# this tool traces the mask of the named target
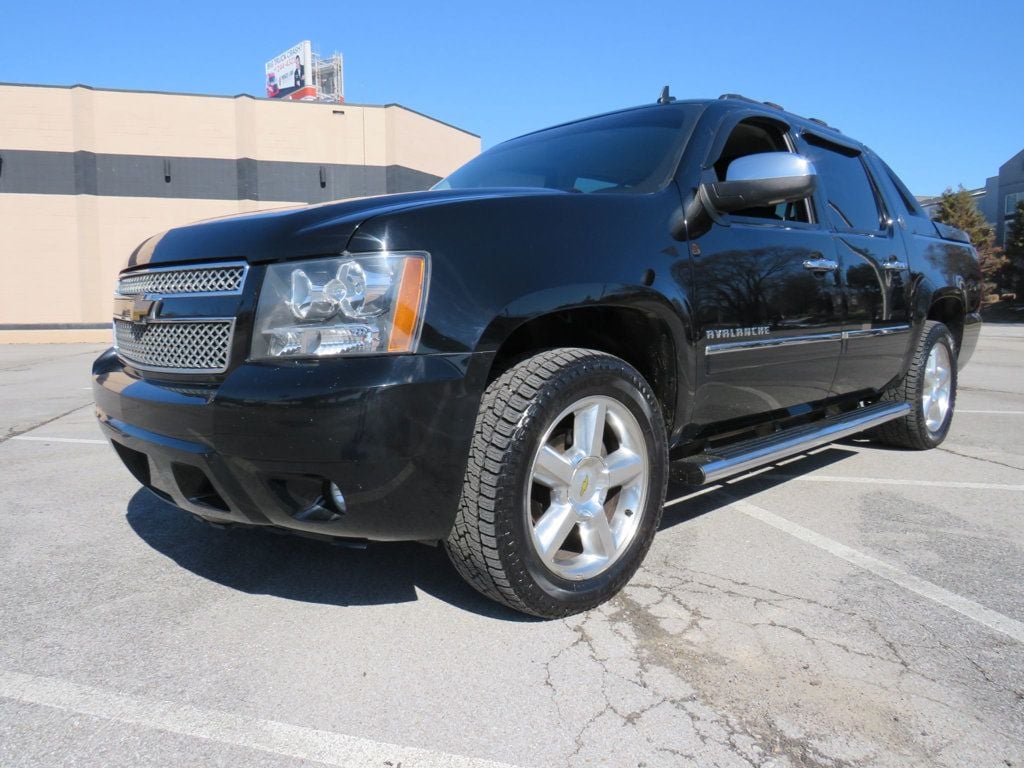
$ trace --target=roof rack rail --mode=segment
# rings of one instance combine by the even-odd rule
[[[784,107],[776,103],[769,101],[760,101],[735,93],[726,93],[719,96],[719,100],[724,100],[729,99],[738,100],[753,104],[765,105],[780,111],[785,111]]]
[[[841,133],[840,129],[830,125],[823,120],[815,117],[807,118],[809,121],[835,132],[839,132]]]
[[[784,112],[786,111],[784,107],[776,103],[768,101],[758,101],[742,95],[734,93],[725,93],[718,96],[719,100],[737,100],[753,104],[762,105]],[[830,125],[824,121],[818,118],[811,117],[806,119],[824,128],[837,133],[841,133],[840,129]]]
[[[725,93],[718,96],[719,100],[727,100],[729,99],[742,101],[755,104],[759,104],[762,103],[740,94],[732,93]]]

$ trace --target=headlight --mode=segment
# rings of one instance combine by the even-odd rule
[[[271,265],[266,272],[255,318],[252,357],[256,359],[323,357],[358,354],[415,352],[419,337],[427,286],[428,255],[422,252],[382,253],[338,257]]]

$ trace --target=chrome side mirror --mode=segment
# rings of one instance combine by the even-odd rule
[[[813,194],[817,178],[812,162],[801,155],[785,152],[771,152],[743,156],[731,162],[727,170],[725,181],[706,183],[701,186],[701,195],[716,212],[725,213],[751,208],[764,207],[800,200]]]

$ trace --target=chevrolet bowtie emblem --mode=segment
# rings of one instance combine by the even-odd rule
[[[138,324],[144,324],[150,319],[156,317],[159,307],[159,301],[140,298],[136,298],[131,305],[123,308],[122,313],[122,319]]]

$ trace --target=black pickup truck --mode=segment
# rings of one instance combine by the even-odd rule
[[[97,418],[126,466],[154,494],[208,522],[289,528],[305,534],[352,541],[411,540],[444,544],[457,570],[479,591],[518,610],[552,618],[591,608],[617,592],[638,568],[659,525],[671,458],[690,483],[702,485],[861,431],[891,445],[924,450],[942,443],[954,412],[957,373],[974,351],[979,332],[980,275],[976,254],[962,232],[932,222],[890,168],[872,151],[824,123],[741,97],[676,102],[665,94],[657,103],[560,125],[497,145],[427,191],[239,216],[173,229],[141,243],[119,277],[113,322],[115,345],[93,364]]]

